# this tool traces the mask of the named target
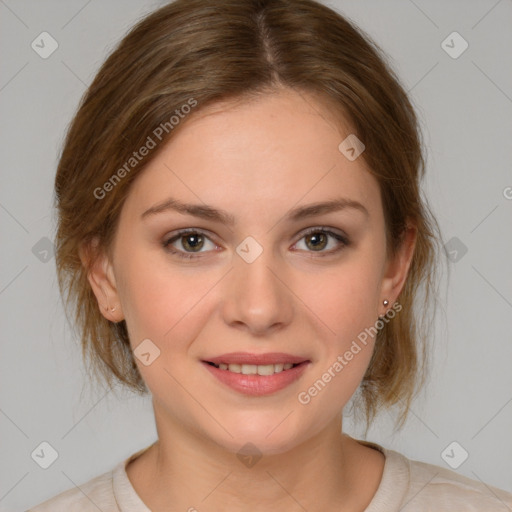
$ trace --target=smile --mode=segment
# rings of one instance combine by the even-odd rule
[[[270,376],[280,372],[289,370],[295,366],[298,364],[289,363],[267,364],[263,365],[245,364],[231,364],[221,363],[217,364],[210,362],[207,363],[210,364],[221,370],[223,370],[239,374],[250,375]]]
[[[273,394],[290,386],[300,378],[312,362],[303,358],[289,355],[280,354],[250,355],[237,353],[221,356],[207,360],[200,361],[203,366],[213,378],[213,382],[219,382],[221,386],[241,394],[251,396],[263,396]]]

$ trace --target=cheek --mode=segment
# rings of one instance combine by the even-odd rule
[[[189,358],[193,341],[199,337],[205,321],[212,313],[213,306],[208,299],[208,292],[217,280],[212,277],[193,279],[188,275],[163,269],[151,268],[141,268],[138,272],[134,272],[124,291],[125,301],[123,305],[130,342],[135,354],[135,359],[142,377],[155,397],[160,397],[162,392],[172,390],[175,407],[185,406],[188,398],[182,394],[180,386],[172,377],[183,383],[193,374],[190,370],[198,363],[193,357]],[[138,347],[143,347],[143,340],[150,340],[149,351],[158,354],[147,366],[142,359],[137,359],[137,353],[142,351]]]
[[[341,350],[367,328],[374,325],[378,317],[378,312],[375,306],[378,302],[378,277],[375,265],[370,262],[366,262],[360,258],[357,262],[355,257],[353,261],[349,262],[342,266],[334,273],[322,277],[315,292],[308,295],[307,302],[312,305],[312,309],[319,319],[327,327],[326,332],[332,334],[331,338],[336,341],[336,349]]]
[[[165,261],[165,258],[157,258],[149,264],[149,258],[135,258],[126,263],[122,269],[123,283],[121,299],[132,346],[136,346],[142,339],[150,338],[163,350],[179,351],[188,345],[195,337],[205,319],[212,311],[212,306],[207,295],[222,275],[200,274],[196,271],[184,269],[178,270]]]
[[[161,338],[164,333],[171,328],[180,309],[179,294],[179,288],[167,285],[164,279],[155,279],[155,273],[143,269],[136,273],[132,273],[127,280],[127,285],[122,294],[122,304],[132,344],[136,344],[139,338]]]
[[[366,259],[359,254],[336,270],[336,274],[320,281],[322,293],[316,293],[308,297],[315,313],[328,328],[321,329],[325,334],[323,346],[325,351],[313,380],[305,384],[312,387],[305,390],[304,401],[310,400],[316,404],[307,410],[314,409],[319,415],[323,404],[330,403],[342,409],[359,386],[369,364],[378,332],[374,327],[378,317],[378,312],[374,310],[378,300],[378,268],[372,259]]]

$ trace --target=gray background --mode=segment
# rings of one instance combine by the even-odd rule
[[[430,381],[423,395],[413,405],[409,421],[401,433],[393,434],[390,414],[382,414],[367,437],[412,458],[447,467],[440,453],[455,440],[470,454],[457,471],[472,478],[512,491],[512,266],[512,147],[510,140],[512,133],[512,4],[511,0],[448,1],[404,0],[340,1],[328,3],[361,26],[387,53],[419,111],[428,148],[428,175],[424,188],[442,228],[445,242],[464,244],[468,252],[457,261],[449,261],[450,277],[440,297],[440,312],[435,327],[435,352]],[[136,20],[165,2],[125,0],[57,1],[0,0],[0,114],[2,119],[0,213],[2,244],[0,279],[1,334],[2,338],[0,414],[0,511],[21,510],[106,471],[133,452],[153,442],[156,434],[149,400],[122,393],[119,397],[87,386],[77,342],[65,320],[57,289],[53,256],[43,251],[53,236],[52,183],[64,133],[81,96],[108,52]],[[46,470],[39,467],[29,455],[44,440],[56,449],[60,457]],[[30,46],[42,31],[48,31],[60,46],[48,59],[42,59]],[[455,60],[440,45],[455,30],[469,43],[469,48]],[[363,431],[348,419],[345,430],[356,437]]]

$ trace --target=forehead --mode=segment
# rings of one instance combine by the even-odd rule
[[[145,209],[169,196],[178,197],[183,201],[216,205],[227,210],[244,211],[261,219],[273,208],[288,209],[297,204],[310,203],[342,196],[364,203],[368,210],[374,209],[376,215],[380,206],[379,184],[369,172],[362,157],[350,162],[337,147],[351,133],[348,124],[335,117],[326,105],[311,95],[287,90],[254,98],[214,104],[193,114],[133,183],[127,202],[140,213]]]

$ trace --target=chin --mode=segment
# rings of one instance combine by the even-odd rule
[[[286,414],[265,414],[261,412],[255,411],[243,415],[243,417],[229,422],[226,421],[224,425],[226,429],[233,437],[223,431],[220,437],[218,431],[211,439],[226,450],[237,455],[242,455],[246,452],[262,455],[276,455],[285,453],[306,440],[309,436],[305,429],[304,421],[299,429],[297,423],[297,418],[292,419],[293,413],[286,419]]]

